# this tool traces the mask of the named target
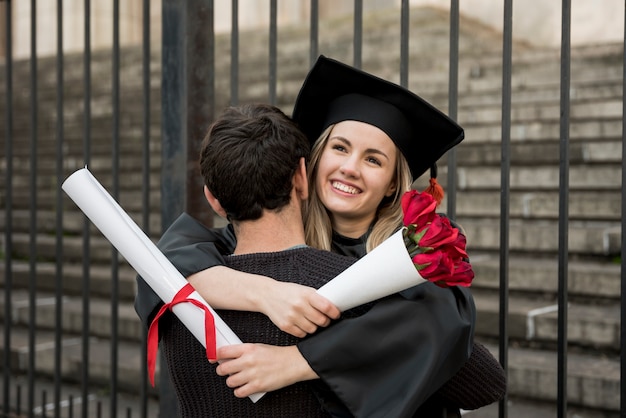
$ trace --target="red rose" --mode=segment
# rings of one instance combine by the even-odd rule
[[[464,234],[459,233],[455,240],[451,243],[449,245],[450,248],[446,250],[451,254],[453,258],[460,258],[465,260],[468,259],[468,255],[466,251],[466,238]]]
[[[401,202],[403,213],[404,215],[403,220],[405,227],[411,224],[415,224],[419,227],[424,225],[436,216],[435,210],[437,205],[437,203],[431,195],[426,193],[421,193],[415,190],[411,190],[403,194]]]
[[[455,242],[457,239],[459,232],[457,228],[452,227],[448,218],[443,216],[436,216],[428,226],[426,231],[419,241],[419,246],[422,247],[434,249]]]
[[[418,254],[413,257],[413,261],[416,267],[422,277],[433,282],[443,281],[451,276],[454,271],[454,265],[451,259],[445,252],[439,251]]]
[[[474,274],[466,251],[466,237],[459,232],[458,228],[452,226],[448,218],[435,212],[437,204],[432,195],[411,190],[405,193],[402,198],[403,220],[405,225],[403,233],[403,237],[406,248],[417,270],[423,278],[441,287],[456,286],[469,286],[474,278]]]
[[[452,286],[458,286],[469,287],[474,277],[474,273],[470,263],[465,261],[463,261],[458,264],[454,270],[453,276],[446,279],[446,284]]]

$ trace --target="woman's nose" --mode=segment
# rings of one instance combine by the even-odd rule
[[[353,159],[351,158],[347,158],[343,163],[340,168],[341,173],[346,176],[355,178],[359,176],[360,171],[358,167],[358,163]]]

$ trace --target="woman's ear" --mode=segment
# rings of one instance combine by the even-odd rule
[[[395,192],[396,194],[397,186],[397,182],[395,179],[391,181],[385,194],[386,197],[391,197]]]
[[[294,188],[298,195],[301,200],[307,200],[309,195],[308,188],[307,174],[306,167],[306,163],[305,158],[301,158],[297,169],[294,175],[293,184],[294,184]]]
[[[216,213],[220,216],[224,218],[228,218],[226,212],[222,207],[218,200],[217,199],[210,191],[206,185],[205,185],[203,191],[204,189],[204,194],[209,204]]]

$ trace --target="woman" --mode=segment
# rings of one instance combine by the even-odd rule
[[[455,123],[408,91],[332,60],[321,57],[308,75],[298,98],[293,117],[312,141],[323,131],[312,152],[309,177],[312,193],[306,217],[307,240],[310,245],[360,257],[380,243],[400,227],[402,218],[400,196],[410,188],[412,178],[420,175],[448,149],[461,141],[464,132]],[[188,279],[213,307],[225,309],[254,310],[265,313],[283,330],[298,336],[314,333],[318,326],[325,326],[340,313],[312,290],[275,283],[267,277],[245,275],[219,267],[203,270],[220,262],[207,259],[207,253],[228,253],[233,247],[232,236],[199,230],[197,237],[191,231],[185,236],[179,232],[194,229],[182,224],[192,221],[188,219],[174,228],[178,232],[163,235],[166,240],[159,245],[177,267],[187,265],[182,274],[199,272]],[[299,343],[300,351],[325,382],[341,381],[339,388],[345,387],[345,372],[318,353],[331,350],[328,340],[317,336]],[[433,397],[423,405],[420,416],[425,416],[430,401],[435,411],[444,404],[471,409],[494,401],[499,398],[504,387],[503,374],[495,367],[499,380],[494,385],[493,393],[481,394],[482,399],[443,400]],[[404,108],[411,115],[418,114],[419,123],[412,122],[403,114]],[[335,349],[355,341],[333,339]],[[359,391],[358,383],[362,376],[351,376],[356,386],[350,390]],[[142,306],[140,289],[136,308],[141,317]],[[409,300],[412,296],[409,289],[402,294]],[[424,140],[417,144],[415,140],[419,132]],[[431,380],[435,388],[444,382]],[[481,346],[475,353],[486,356]],[[363,91],[368,95],[353,94]],[[431,138],[443,138],[435,142]]]

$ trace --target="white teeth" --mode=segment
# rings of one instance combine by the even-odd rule
[[[333,188],[340,190],[340,191],[352,194],[356,194],[360,192],[359,189],[349,186],[339,182],[333,182],[332,184]]]

